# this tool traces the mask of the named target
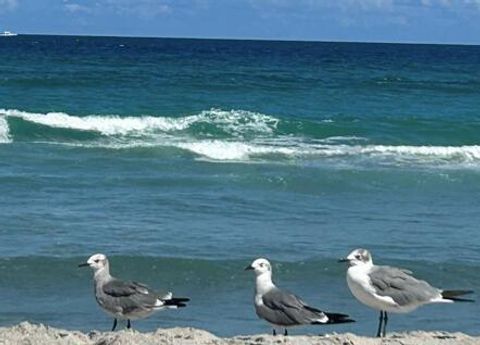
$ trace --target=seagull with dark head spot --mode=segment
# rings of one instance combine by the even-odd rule
[[[112,332],[117,327],[117,319],[127,320],[127,328],[131,328],[131,320],[141,319],[149,316],[156,311],[171,308],[185,307],[190,298],[174,298],[171,292],[162,293],[156,292],[151,289],[146,285],[137,282],[120,280],[111,276],[109,270],[109,262],[107,258],[104,254],[95,254],[90,257],[87,262],[79,265],[79,267],[91,267],[94,272],[94,289],[96,301],[105,312],[114,318]]]
[[[400,313],[408,313],[425,304],[436,303],[473,302],[473,300],[458,297],[474,292],[470,290],[442,290],[432,286],[424,280],[419,280],[412,276],[412,272],[404,269],[394,267],[374,265],[369,251],[365,249],[356,249],[350,253],[347,257],[338,261],[348,263],[347,277],[347,283],[353,295],[362,303],[376,310],[380,311],[379,323],[377,333],[377,337],[385,337],[386,333],[386,327],[388,320],[387,312]]]
[[[270,262],[262,257],[252,262],[245,270],[253,270],[256,275],[256,283],[254,303],[256,312],[259,317],[265,320],[273,326],[273,335],[277,335],[276,328],[284,328],[284,335],[288,335],[287,328],[300,325],[319,325],[354,322],[348,315],[344,314],[326,312],[308,305],[300,298],[290,292],[279,289],[272,281],[272,268]]]

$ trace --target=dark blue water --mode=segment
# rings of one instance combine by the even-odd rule
[[[253,259],[263,255],[274,262],[275,280],[318,307],[351,314],[358,323],[333,327],[297,329],[296,333],[351,332],[374,334],[378,315],[352,299],[345,282],[345,268],[335,261],[357,247],[370,248],[377,263],[405,266],[438,287],[478,289],[479,284],[480,106],[480,47],[376,44],[69,37],[52,36],[20,36],[0,39],[0,292],[4,297],[0,325],[8,325],[27,320],[73,329],[109,329],[111,320],[98,309],[92,295],[91,272],[79,270],[75,266],[97,251],[110,255],[113,274],[192,297],[189,308],[161,313],[134,324],[140,331],[173,326],[199,326],[221,335],[267,332],[270,328],[255,317],[252,304],[254,277],[242,270]],[[392,316],[389,326],[394,330],[433,329],[479,333],[478,304],[429,306],[407,315]]]

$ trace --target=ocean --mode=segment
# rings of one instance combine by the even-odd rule
[[[274,279],[280,287],[292,290],[310,304],[329,311],[348,313],[358,321],[354,324],[296,328],[290,334],[315,334],[346,331],[374,336],[379,315],[353,299],[345,282],[346,267],[336,261],[359,246],[371,250],[375,263],[405,267],[437,287],[480,290],[480,46],[339,43],[20,35],[0,39],[0,293],[2,302],[0,326],[8,326],[26,320],[69,329],[110,330],[112,320],[98,308],[93,296],[92,272],[76,267],[94,253],[108,254],[113,275],[142,282],[192,298],[188,308],[162,312],[132,324],[141,331],[177,326],[201,327],[222,336],[270,332],[270,327],[255,316],[253,305],[254,276],[242,268],[258,257],[266,257],[273,262]],[[430,305],[406,315],[390,315],[389,330],[445,330],[480,335],[480,316],[478,302],[452,305]]]

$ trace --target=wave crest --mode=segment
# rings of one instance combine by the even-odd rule
[[[242,135],[248,133],[262,133],[269,134],[273,132],[278,124],[279,120],[267,115],[241,110],[226,111],[218,109],[213,109],[194,115],[178,117],[134,116],[121,117],[117,115],[100,115],[76,116],[61,112],[33,113],[16,110],[0,109],[0,116],[19,118],[25,121],[54,128],[72,129],[82,131],[93,131],[105,136],[125,135],[140,136],[148,136],[160,132],[168,132],[183,131],[194,125],[202,124],[213,125],[232,135]]]
[[[309,123],[280,120],[272,116],[241,110],[226,111],[219,109],[206,110],[194,115],[179,117],[132,116],[102,115],[76,116],[61,112],[39,113],[0,109],[0,143],[7,143],[15,140],[17,134],[33,142],[39,138],[50,144],[71,145],[88,148],[127,149],[138,147],[172,148],[190,153],[199,158],[218,161],[263,162],[305,161],[353,166],[426,166],[459,168],[480,166],[480,145],[451,146],[441,146],[389,145],[373,144],[366,138],[347,133],[341,137],[334,131],[328,137],[328,124]],[[97,135],[81,136],[67,132],[59,133],[40,127],[31,127],[32,124],[81,132],[87,131]],[[15,127],[18,132],[12,133],[8,123],[10,118],[21,119],[22,123]],[[327,126],[312,137],[311,126],[323,126]],[[308,131],[300,131],[300,127],[309,127]],[[19,126],[25,129],[19,131]]]
[[[10,143],[11,141],[9,134],[9,129],[8,124],[5,118],[4,117],[0,117],[0,143]]]

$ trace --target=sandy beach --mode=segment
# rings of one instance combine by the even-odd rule
[[[473,337],[462,333],[430,332],[416,331],[405,333],[393,333],[383,339],[359,336],[350,333],[342,334],[327,334],[323,336],[273,336],[264,334],[244,336],[238,336],[230,338],[221,338],[203,330],[191,328],[183,328],[159,329],[150,333],[142,333],[135,331],[124,330],[116,332],[106,332],[92,331],[86,334],[78,331],[69,331],[55,328],[40,324],[40,325],[24,322],[16,326],[0,328],[0,344],[5,345],[17,344],[62,345],[144,345],[157,344],[168,345],[172,344],[193,345],[252,345],[275,344],[310,345],[375,345],[379,344],[400,345],[467,345],[480,344],[480,337]]]

